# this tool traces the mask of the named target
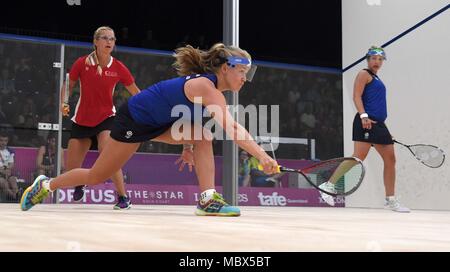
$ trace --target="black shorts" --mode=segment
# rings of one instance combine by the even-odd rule
[[[374,144],[382,144],[386,145],[389,144],[393,144],[392,136],[389,131],[384,122],[372,123],[372,127],[370,130],[366,130],[362,127],[362,123],[358,112],[355,116],[353,123],[353,141],[367,142]]]
[[[112,127],[114,122],[114,116],[111,116],[106,119],[99,124],[97,126],[93,127],[82,126],[72,122],[72,128],[70,138],[81,139],[88,138],[92,140],[95,144],[97,141],[97,135],[106,130],[111,130]]]
[[[129,111],[127,102],[125,102],[119,109],[116,114],[116,116],[113,127],[110,134],[112,138],[118,141],[122,142],[131,143],[135,143],[144,142],[155,138],[159,136],[171,128],[172,124],[165,126],[159,127],[155,127],[147,125],[136,123],[133,119]]]

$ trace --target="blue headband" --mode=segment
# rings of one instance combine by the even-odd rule
[[[251,64],[251,60],[247,59],[248,58],[234,56],[231,56],[227,57],[227,64],[232,67],[239,64],[240,65],[250,66]]]
[[[369,49],[369,50],[366,55],[367,56],[382,56],[385,61],[386,59],[386,55],[384,50],[380,48],[375,48],[373,49]]]
[[[251,60],[244,57],[232,56],[230,56],[226,58],[226,61],[227,65],[233,68],[237,66],[235,65],[240,65],[247,66],[249,69],[247,73],[246,74],[246,80],[250,82],[251,82],[253,78],[257,68],[257,66],[253,65],[252,64]]]

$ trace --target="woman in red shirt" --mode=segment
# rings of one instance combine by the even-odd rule
[[[132,96],[140,92],[135,83],[134,79],[127,67],[121,62],[111,56],[116,40],[113,29],[109,27],[103,26],[96,30],[93,37],[94,51],[88,55],[78,58],[73,65],[70,71],[69,93],[71,93],[78,80],[80,81],[80,96],[78,101],[72,118],[73,124],[67,152],[67,171],[76,168],[80,168],[91,145],[95,140],[98,144],[98,150],[101,153],[108,141],[115,114],[115,108],[113,104],[113,93],[118,82],[122,83]],[[131,203],[125,192],[123,173],[119,170],[111,176],[119,195],[119,200],[113,209],[130,209]],[[81,201],[84,195],[84,186],[77,186],[73,195],[74,201]],[[68,116],[70,110],[68,104],[62,103],[61,109],[64,116]]]

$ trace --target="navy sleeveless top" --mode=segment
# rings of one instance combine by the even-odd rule
[[[379,77],[371,71],[367,69],[364,69],[373,77],[372,81],[365,86],[362,97],[364,108],[369,117],[377,121],[383,122],[386,120],[387,116],[386,88],[385,86]]]
[[[155,127],[161,127],[170,125],[181,118],[194,121],[194,112],[198,112],[203,113],[204,107],[200,104],[195,104],[186,97],[184,90],[184,86],[187,81],[194,78],[205,77],[212,81],[217,88],[217,77],[213,74],[197,74],[195,75],[174,78],[156,83],[132,97],[128,101],[128,107],[133,120],[138,123]],[[172,109],[174,109],[174,114],[172,114]],[[183,114],[178,114],[179,112],[183,112]],[[184,112],[189,110],[189,112]]]

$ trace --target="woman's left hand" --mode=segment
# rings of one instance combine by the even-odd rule
[[[366,129],[370,130],[372,128],[372,124],[376,124],[377,122],[370,119],[371,118],[366,117],[361,119],[362,125],[363,128]]]
[[[180,157],[176,160],[175,164],[180,164],[179,169],[179,171],[183,171],[184,168],[186,164],[189,166],[189,172],[192,172],[193,167],[195,167],[194,161],[194,157],[193,150],[191,149],[184,149]]]

